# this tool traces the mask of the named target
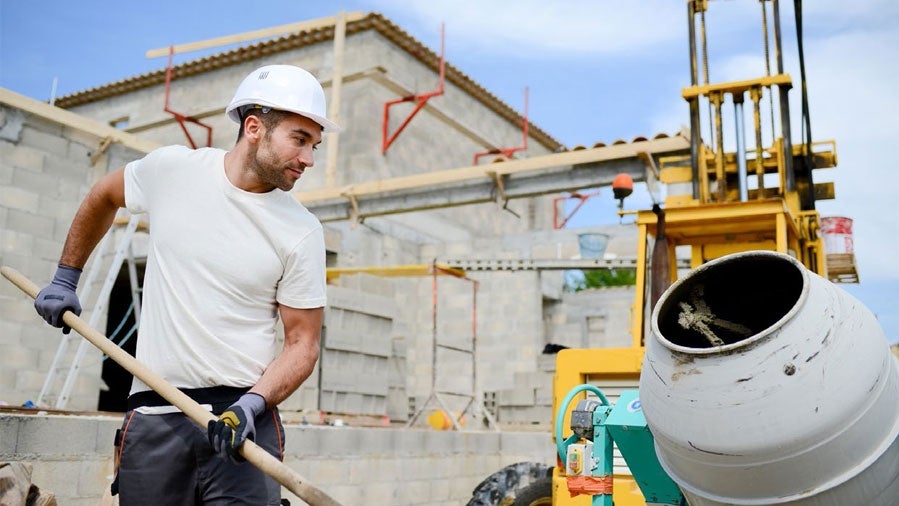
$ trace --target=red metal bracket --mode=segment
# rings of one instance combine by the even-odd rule
[[[434,91],[421,94],[412,95],[393,100],[385,103],[384,108],[382,130],[382,154],[386,154],[386,152],[391,145],[410,122],[415,115],[422,109],[430,98],[444,94],[445,60],[444,54],[445,50],[444,33],[444,26],[442,23],[441,28],[441,54],[439,66],[439,82],[438,89]],[[394,105],[415,100],[416,105],[409,115],[400,125],[393,134],[388,134],[389,124],[389,109]]]
[[[590,198],[599,194],[599,190],[594,192],[584,193],[574,192],[565,196],[555,197],[553,200],[553,225],[555,229],[563,229],[568,222],[586,202]],[[574,208],[563,217],[560,216],[559,206],[562,202],[574,199],[578,200]]]
[[[510,148],[499,148],[480,153],[474,154],[474,161],[473,165],[478,165],[479,159],[483,156],[489,155],[502,154],[507,159],[511,158],[515,152],[526,150],[528,145],[528,133],[529,129],[528,114],[528,87],[525,88],[524,109],[524,116],[522,122],[523,142],[522,146]]]
[[[186,136],[190,145],[194,149],[198,148],[184,122],[189,122],[197,125],[207,130],[207,136],[206,147],[212,147],[212,127],[201,122],[195,118],[187,116],[170,109],[169,104],[170,90],[172,77],[174,72],[172,62],[174,51],[174,46],[170,46],[166,74],[165,88],[164,111],[172,115],[178,122],[183,132]]]

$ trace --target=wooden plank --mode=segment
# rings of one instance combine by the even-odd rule
[[[76,130],[96,136],[100,140],[108,137],[113,142],[119,143],[125,146],[144,153],[148,153],[159,146],[158,143],[142,138],[69,111],[23,96],[4,88],[0,88],[0,103],[7,104],[15,108]]]
[[[334,33],[334,59],[332,76],[331,93],[329,104],[329,119],[336,124],[340,125],[340,107],[345,51],[346,15],[345,11],[340,11],[337,15]],[[333,133],[328,135],[326,173],[326,187],[335,187],[335,178],[338,155],[339,139],[339,133]]]
[[[328,280],[333,280],[343,275],[362,274],[366,274],[385,277],[414,277],[429,276],[434,274],[433,264],[412,264],[410,265],[384,266],[364,267],[328,268],[326,274]],[[447,275],[455,277],[465,278],[465,270],[446,265],[438,264],[436,266],[437,275]]]
[[[175,54],[194,51],[251,40],[266,38],[284,33],[288,33],[312,30],[335,25],[338,16],[330,16],[321,18],[288,24],[226,36],[150,50],[146,54],[146,58],[153,58]],[[365,18],[367,14],[360,11],[345,14],[345,22],[353,22]]]

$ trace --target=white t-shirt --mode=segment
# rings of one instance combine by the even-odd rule
[[[277,189],[263,194],[246,192],[232,185],[224,173],[224,150],[205,148],[193,150],[176,145],[155,150],[142,159],[129,163],[125,169],[125,201],[131,213],[149,213],[150,227],[149,246],[136,359],[177,387],[194,388],[225,385],[238,387],[253,386],[278,352],[276,340],[277,303],[296,308],[317,308],[326,305],[324,240],[320,221],[288,193]],[[131,393],[150,389],[135,377]]]

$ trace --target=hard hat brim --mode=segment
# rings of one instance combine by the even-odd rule
[[[233,121],[239,124],[241,121],[239,112],[242,107],[248,105],[258,105],[295,114],[310,119],[320,125],[323,133],[336,133],[341,131],[342,129],[339,125],[323,117],[304,111],[303,112],[287,110],[275,106],[264,101],[257,100],[253,101],[241,101],[231,104],[226,111],[229,118]]]

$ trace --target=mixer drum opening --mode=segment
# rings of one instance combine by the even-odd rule
[[[673,344],[689,348],[701,348],[738,343],[767,329],[779,321],[796,306],[802,293],[804,279],[801,271],[790,261],[781,257],[749,255],[738,257],[713,269],[699,271],[685,283],[675,286],[663,300],[658,313],[658,330],[663,337]]]

